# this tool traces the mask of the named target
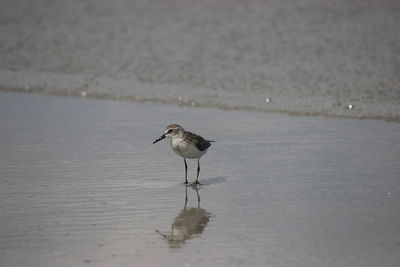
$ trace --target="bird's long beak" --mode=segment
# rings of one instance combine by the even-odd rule
[[[162,135],[157,139],[152,143],[154,144],[163,139],[167,137],[163,134],[164,135]]]

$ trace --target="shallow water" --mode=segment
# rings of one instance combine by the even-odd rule
[[[215,107],[223,109],[250,110],[336,117],[371,118],[400,121],[400,21],[398,0],[333,0],[329,1],[311,0],[281,0],[217,1],[204,0],[192,2],[177,0],[148,1],[104,0],[37,1],[3,0],[0,12],[0,90],[28,91],[62,95],[82,95],[90,97],[173,103],[178,105]]]
[[[313,118],[208,109],[179,108],[167,105],[95,100],[10,93],[0,93],[0,266],[6,266],[264,266],[397,266],[400,261],[400,164],[400,124],[381,121]],[[152,144],[168,123],[177,123],[205,137],[216,141],[201,161],[200,181],[204,183],[198,191],[184,186],[184,163],[171,150],[167,141]],[[189,180],[193,180],[196,173],[196,162],[189,161]]]

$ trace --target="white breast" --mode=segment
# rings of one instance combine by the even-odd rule
[[[201,151],[193,144],[189,143],[185,141],[181,138],[173,138],[171,142],[171,146],[174,152],[180,156],[184,158],[191,159],[199,158],[204,154],[205,154],[207,150],[203,151]]]

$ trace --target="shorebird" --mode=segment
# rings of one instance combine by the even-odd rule
[[[185,172],[185,184],[188,184],[187,175],[187,168],[188,170],[186,159],[197,159],[198,166],[197,171],[197,177],[195,181],[190,185],[194,186],[200,184],[198,180],[199,177],[200,167],[199,161],[201,156],[205,154],[213,141],[207,140],[200,136],[185,130],[180,125],[176,124],[169,124],[166,128],[163,134],[157,139],[152,143],[154,144],[163,139],[167,137],[171,139],[171,146],[173,151],[180,156],[184,158]]]

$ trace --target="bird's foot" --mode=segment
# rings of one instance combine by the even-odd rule
[[[191,187],[196,187],[203,184],[201,184],[201,183],[196,180],[196,181],[190,184]]]

